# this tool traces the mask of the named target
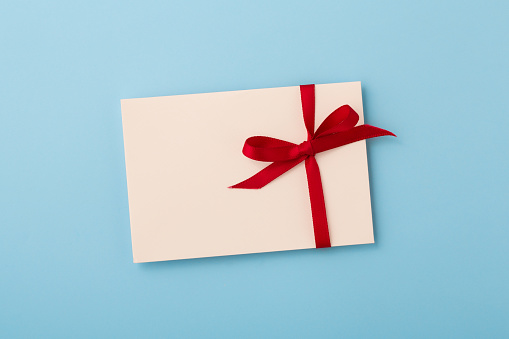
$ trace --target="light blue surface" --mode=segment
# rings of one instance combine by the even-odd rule
[[[508,115],[509,5],[507,1],[219,1],[116,1],[2,2],[0,8],[0,338],[432,338],[509,338],[509,200]],[[393,131],[399,136],[368,141],[368,147],[376,244],[370,245],[133,265],[132,261],[120,107],[120,98],[127,98],[350,81],[363,81],[366,122]]]

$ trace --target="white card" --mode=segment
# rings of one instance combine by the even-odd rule
[[[227,188],[258,172],[268,164],[247,159],[241,152],[246,138],[257,135],[269,136],[299,144],[306,139],[306,130],[303,121],[299,86],[290,87],[121,100],[133,254],[134,263],[311,248],[315,247],[311,209],[304,163],[298,165],[261,189],[253,190]],[[321,174],[332,246],[374,243],[367,162],[365,141],[360,141],[315,155]],[[348,104],[361,116],[358,124],[363,124],[363,108],[360,82],[316,85],[316,127],[337,107]]]

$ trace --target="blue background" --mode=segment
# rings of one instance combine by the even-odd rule
[[[130,1],[89,1],[82,2],[2,1],[0,13],[0,338],[197,338],[370,338],[509,338],[509,287],[508,148],[509,4],[505,1]],[[367,123],[394,131],[399,138],[382,138],[368,142],[368,148],[376,244],[319,250],[310,250],[133,265],[132,260],[120,106],[120,98],[126,98],[247,89],[362,80]]]

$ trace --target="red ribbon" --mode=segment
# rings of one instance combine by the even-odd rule
[[[348,105],[344,105],[338,108],[329,115],[315,131],[315,85],[300,85],[301,98],[304,121],[308,136],[307,140],[298,145],[293,143],[265,136],[256,136],[248,138],[245,143],[242,151],[245,156],[254,160],[273,163],[251,177],[229,188],[260,189],[304,160],[307,175],[312,214],[316,248],[331,247],[321,178],[319,168],[315,158],[315,154],[358,141],[386,135],[396,136],[389,131],[368,125],[355,126],[359,119],[358,114]]]

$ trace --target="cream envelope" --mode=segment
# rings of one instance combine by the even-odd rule
[[[304,163],[298,165],[260,190],[227,188],[249,177],[269,164],[246,158],[241,152],[245,140],[250,136],[263,135],[298,143],[307,138],[303,119],[299,86],[289,87],[121,100],[133,254],[134,262],[146,262],[311,248],[315,247],[311,209]],[[320,167],[332,246],[374,243],[365,140],[317,154],[316,159]],[[363,109],[360,82],[316,85],[316,127],[340,105],[348,104],[360,115],[359,124],[363,124]]]

